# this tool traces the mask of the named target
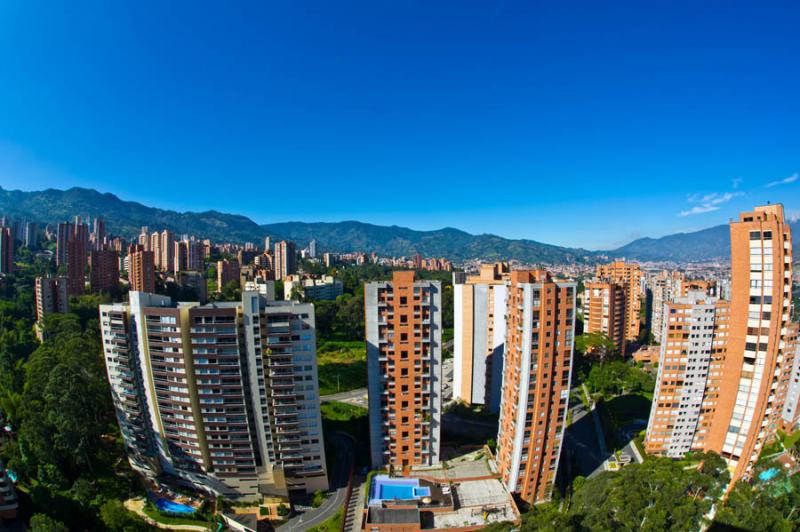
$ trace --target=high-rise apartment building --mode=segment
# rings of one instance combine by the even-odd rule
[[[619,260],[608,264],[596,266],[596,277],[601,280],[617,284],[623,288],[625,296],[625,321],[624,325],[625,331],[624,336],[625,340],[637,340],[641,323],[640,316],[642,293],[642,271],[637,263],[628,263],[623,260]]]
[[[103,249],[101,250],[93,250],[90,254],[90,284],[92,292],[109,292],[118,288],[120,278],[119,261],[119,255],[115,250]]]
[[[27,222],[25,225],[24,244],[26,247],[33,250],[38,249],[39,245],[39,227],[37,223],[33,222]]]
[[[783,367],[788,375],[786,376],[787,382],[783,404],[782,415],[782,429],[785,432],[792,432],[800,427],[800,342],[798,338],[800,331],[800,325],[796,322],[791,322],[787,328],[786,348],[784,354],[792,357],[792,361],[791,365],[785,362],[783,363]]]
[[[106,366],[118,420],[132,467],[153,480],[163,474],[176,476],[203,489],[232,499],[257,500],[264,494],[284,494],[296,490],[311,492],[328,488],[319,402],[313,305],[269,302],[254,292],[243,292],[242,301],[201,305],[197,303],[173,303],[168,297],[131,291],[128,304],[101,305],[100,312]]]
[[[503,364],[503,355],[506,336],[506,308],[507,284],[510,274],[510,266],[506,263],[482,264],[478,275],[466,277],[463,273],[454,273],[454,351],[453,398],[469,404],[485,405],[490,412],[499,412]]]
[[[309,257],[312,258],[316,258],[317,256],[317,241],[313,239],[312,239],[309,244]]]
[[[677,458],[683,457],[688,451],[703,451],[707,448],[710,429],[715,422],[715,409],[719,400],[722,366],[727,354],[727,345],[730,323],[729,302],[720,300],[701,291],[692,291],[687,296],[677,297],[665,305],[665,317],[658,368],[657,382],[652,404],[645,442],[645,448],[648,453]]]
[[[140,233],[138,237],[138,244],[142,246],[144,251],[151,251],[150,247],[151,241],[147,226],[143,226]]]
[[[501,404],[497,442],[497,462],[502,480],[509,491],[517,493],[522,499],[531,504],[549,500],[558,467],[568,405],[574,340],[576,283],[554,280],[547,271],[511,271],[508,288],[506,318],[506,336]]]
[[[174,262],[175,274],[182,271],[189,271],[202,272],[204,269],[204,247],[202,242],[186,238],[180,241],[175,242]]]
[[[68,243],[72,238],[73,231],[71,222],[63,222],[58,224],[57,234],[56,266],[67,265]]]
[[[294,242],[282,241],[275,244],[274,260],[275,280],[282,280],[289,275],[296,273],[297,269],[296,262],[296,247]]]
[[[174,233],[165,229],[160,233],[160,250],[161,254],[158,264],[159,270],[167,272],[173,272],[175,268],[175,238]]]
[[[6,227],[0,227],[0,273],[5,274],[13,273],[14,268],[14,242],[15,240],[12,228]]]
[[[222,292],[223,287],[228,283],[232,281],[239,281],[240,275],[240,267],[238,262],[227,260],[217,261],[217,285],[216,289],[217,293]]]
[[[620,351],[624,352],[626,342],[625,337],[625,292],[623,287],[615,283],[603,281],[587,281],[584,286],[583,314],[584,332],[589,333],[604,333]]]
[[[105,245],[105,240],[106,236],[105,229],[105,221],[101,218],[97,217],[94,219],[94,223],[92,233],[90,239],[92,243],[92,249],[99,250],[104,249]]]
[[[131,291],[138,291],[150,293],[155,293],[155,276],[154,255],[152,251],[147,251],[144,245],[140,244],[133,244],[129,247],[128,264],[128,277]]]
[[[35,295],[36,301],[37,321],[41,322],[46,315],[54,313],[67,313],[69,309],[69,305],[67,289],[67,279],[64,277],[37,277],[35,280]]]
[[[150,245],[149,250],[154,253],[154,263],[157,270],[161,271],[163,268],[161,265],[162,252],[161,245],[161,234],[157,231],[150,234]]]
[[[716,423],[711,429],[710,444],[728,461],[734,482],[750,472],[765,442],[774,437],[780,421],[783,405],[779,404],[778,390],[787,354],[786,336],[790,318],[792,241],[790,227],[785,223],[783,205],[777,204],[757,207],[753,211],[741,214],[738,221],[731,222],[731,309],[728,354],[723,364],[722,389],[717,407],[717,416],[725,423]]]
[[[688,450],[700,449],[719,453],[727,461],[732,477],[731,485],[750,474],[764,444],[775,437],[777,430],[796,414],[791,411],[796,391],[792,387],[795,374],[796,326],[790,323],[792,245],[789,225],[785,223],[782,205],[766,205],[741,214],[738,221],[731,222],[731,299],[725,320],[726,302],[721,302],[701,291],[691,292],[688,298],[677,298],[669,308],[669,320],[665,325],[657,388],[648,429],[647,446],[649,451],[670,456],[681,456]],[[707,290],[710,286],[703,284],[698,287]]]
[[[413,271],[395,271],[391,281],[366,283],[365,288],[365,321],[368,375],[371,460],[374,468],[389,466],[398,471],[407,472],[412,466],[437,464],[439,460],[441,409],[441,284],[437,281],[415,281]]]
[[[655,341],[660,344],[662,341],[662,331],[665,321],[665,305],[672,301],[673,298],[682,295],[687,295],[680,293],[682,284],[683,276],[680,272],[663,270],[647,278],[647,288],[650,293],[650,304],[651,308],[650,317],[650,331]]]
[[[75,234],[67,243],[67,266],[68,292],[70,296],[79,296],[84,294],[85,290],[85,278],[87,266],[87,250],[86,245],[80,234]],[[75,228],[81,227],[81,225],[76,225]]]

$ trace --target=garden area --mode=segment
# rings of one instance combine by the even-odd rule
[[[320,395],[328,395],[360,388],[366,388],[367,381],[366,347],[363,340],[330,340],[320,339],[317,346],[318,374],[320,391]]]

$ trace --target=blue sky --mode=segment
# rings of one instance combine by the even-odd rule
[[[783,201],[791,212],[800,211],[800,53],[800,3],[689,2],[385,1],[209,3],[199,2],[20,2],[0,2],[0,187],[26,189],[92,187],[155,206],[184,210],[214,209],[247,215],[260,222],[357,220],[427,229],[446,226],[565,245],[601,248],[619,245],[639,236],[656,236],[720,224],[756,203]]]

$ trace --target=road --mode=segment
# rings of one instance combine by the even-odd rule
[[[317,508],[311,508],[292,518],[278,528],[279,532],[298,532],[306,530],[318,525],[335,515],[344,504],[347,492],[347,484],[354,457],[354,442],[348,435],[338,432],[330,434],[329,441],[338,448],[335,463],[335,471],[329,473],[333,494],[328,496],[323,504]]]
[[[357,406],[368,408],[368,391],[365,387],[352,390],[323,396],[320,397],[322,402],[340,402]],[[453,358],[442,361],[442,398],[445,403],[449,401],[452,397]]]
[[[320,398],[322,402],[341,402],[366,408],[368,408],[368,392],[367,388],[359,388],[354,390],[333,394],[321,396]]]

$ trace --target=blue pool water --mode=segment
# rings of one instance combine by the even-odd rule
[[[6,471],[8,476],[12,482],[16,483],[18,478],[15,472],[11,470],[8,470]]]
[[[155,504],[158,509],[165,512],[176,513],[181,513],[186,514],[195,513],[196,509],[190,506],[178,503],[165,499],[161,498],[156,500]]]
[[[384,500],[399,499],[407,500],[414,498],[414,487],[410,485],[397,485],[385,484],[381,486],[380,493],[380,499]]]
[[[778,474],[778,470],[774,468],[771,468],[759,474],[759,479],[763,482],[769,481],[773,478]]]
[[[418,488],[414,488],[414,497],[417,498],[425,497],[430,496],[431,492],[429,487],[416,487]]]

